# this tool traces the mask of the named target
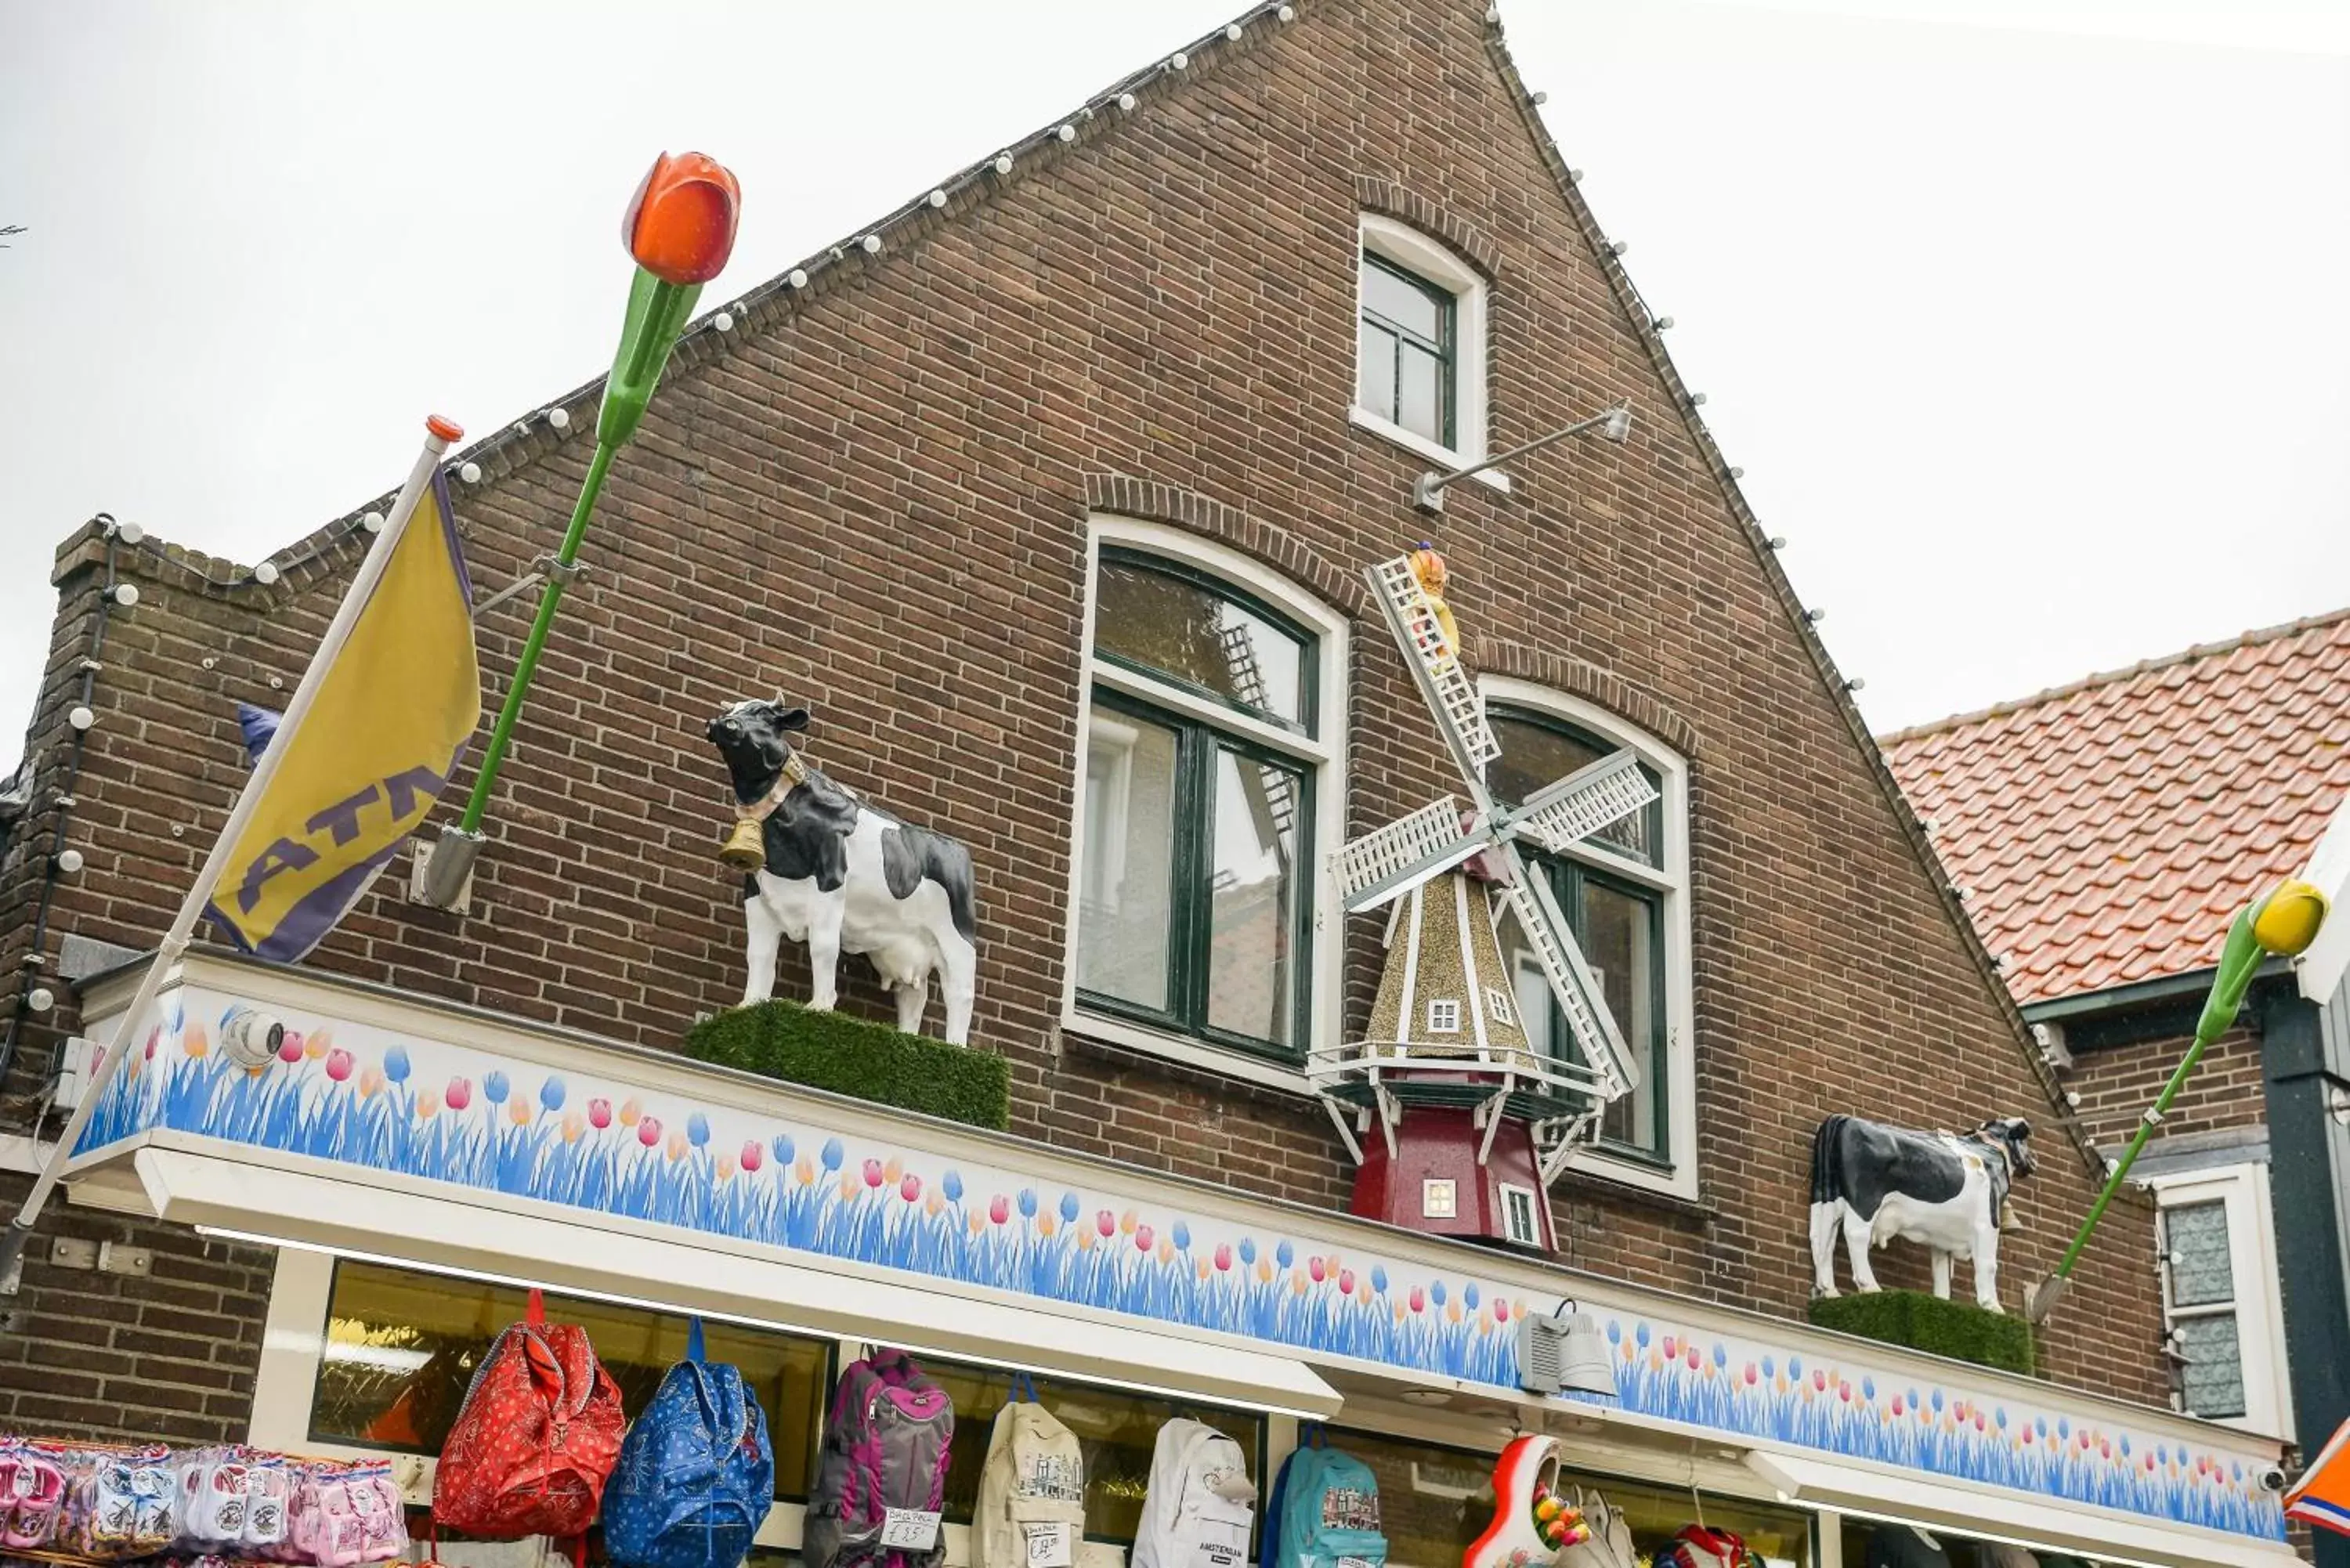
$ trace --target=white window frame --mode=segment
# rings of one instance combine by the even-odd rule
[[[1461,1006],[1459,998],[1428,998],[1427,1004],[1426,1032],[1430,1034],[1459,1034],[1461,1031]]]
[[[1347,393],[1352,423],[1450,469],[1482,462],[1488,451],[1489,400],[1487,384],[1488,286],[1483,277],[1444,244],[1419,230],[1381,214],[1363,213],[1358,221],[1358,245],[1453,295],[1455,306],[1453,327],[1453,425],[1456,445],[1448,447],[1359,405],[1359,376]],[[1472,477],[1504,493],[1512,488],[1506,473],[1492,469]],[[1355,332],[1359,335],[1361,261],[1357,257],[1357,297]]]
[[[1542,1207],[1540,1194],[1533,1188],[1513,1183],[1496,1183],[1504,1238],[1513,1243],[1539,1247],[1544,1244],[1541,1230]],[[1520,1210],[1514,1206],[1522,1202],[1526,1232],[1520,1235],[1517,1221]]]
[[[1103,1041],[1226,1076],[1309,1097],[1315,1094],[1300,1065],[1258,1057],[1080,1008],[1077,992],[1078,948],[1084,891],[1087,780],[1086,737],[1097,683],[1212,725],[1299,763],[1312,775],[1314,842],[1298,855],[1297,875],[1311,881],[1313,920],[1302,983],[1310,998],[1307,1036],[1296,1042],[1300,1063],[1315,1047],[1336,1040],[1343,1002],[1342,933],[1336,885],[1327,867],[1344,843],[1349,622],[1293,582],[1234,550],[1170,525],[1117,514],[1095,514],[1089,520],[1078,679],[1068,885],[1066,903],[1061,1025],[1064,1033]],[[1099,562],[1105,545],[1142,552],[1225,581],[1282,612],[1314,636],[1316,733],[1313,738],[1094,657],[1094,621],[1099,600]]]
[[[2225,1206],[2245,1397],[2244,1416],[2214,1419],[2216,1424],[2262,1436],[2293,1440],[2293,1410],[2268,1167],[2263,1161],[2163,1174],[2146,1181],[2162,1210],[2220,1202]],[[2164,1290],[2166,1332],[2172,1328],[2167,1282]]]
[[[1478,683],[1488,708],[1505,707],[1558,719],[1631,751],[1658,775],[1661,797],[1663,869],[1588,842],[1565,852],[1565,857],[1658,891],[1663,898],[1667,1081],[1663,1085],[1673,1143],[1667,1169],[1612,1155],[1602,1147],[1586,1146],[1570,1154],[1567,1168],[1694,1202],[1699,1199],[1690,868],[1689,763],[1679,753],[1607,710],[1544,685],[1507,676],[1486,675]]]

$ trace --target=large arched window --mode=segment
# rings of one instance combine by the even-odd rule
[[[1693,1078],[1688,1059],[1689,967],[1686,772],[1681,760],[1649,738],[1574,700],[1514,681],[1488,679],[1489,718],[1503,753],[1489,768],[1488,782],[1498,798],[1513,803],[1555,780],[1628,746],[1638,757],[1659,797],[1641,811],[1561,854],[1529,854],[1535,873],[1546,878],[1642,1074],[1638,1086],[1605,1108],[1596,1158],[1615,1174],[1693,1194]],[[1567,1036],[1537,961],[1511,925],[1505,925],[1522,1012],[1541,1049],[1558,1049]]]
[[[1073,1012],[1083,1029],[1121,1024],[1169,1042],[1291,1063],[1304,1056],[1316,1007],[1316,877],[1336,722],[1324,688],[1336,629],[1302,613],[1294,590],[1214,548],[1133,524],[1114,527],[1099,528],[1092,585],[1071,951]]]

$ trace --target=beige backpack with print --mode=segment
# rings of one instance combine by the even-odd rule
[[[972,1568],[1071,1568],[1085,1531],[1083,1454],[1076,1436],[1033,1397],[1020,1398],[1016,1397],[998,1411],[980,1480],[972,1534]]]

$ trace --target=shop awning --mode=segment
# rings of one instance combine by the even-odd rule
[[[778,1249],[728,1243],[661,1226],[490,1193],[452,1199],[435,1184],[389,1174],[321,1175],[317,1162],[274,1155],[225,1157],[157,1142],[137,1150],[134,1166],[151,1203],[163,1220],[265,1241],[602,1296],[844,1338],[1309,1417],[1335,1415],[1342,1397],[1302,1362],[1228,1341],[1128,1326],[1083,1307],[1018,1306],[989,1293],[901,1282],[886,1270],[829,1261],[817,1269]]]
[[[2077,1553],[2105,1563],[2128,1563],[2154,1568],[2289,1568],[2302,1561],[2288,1545],[2184,1524],[2160,1524],[2140,1516],[2019,1496],[1973,1484],[1773,1451],[1755,1450],[1748,1455],[1748,1465],[1774,1487],[1783,1501],[1854,1515],[1891,1520],[1964,1537],[1987,1538]]]

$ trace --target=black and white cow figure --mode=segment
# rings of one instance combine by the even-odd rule
[[[2029,1124],[2021,1116],[1989,1120],[1964,1136],[1894,1127],[1842,1114],[1825,1119],[1814,1137],[1810,1233],[1817,1296],[1837,1296],[1833,1251],[1839,1230],[1847,1246],[1856,1289],[1866,1294],[1880,1289],[1870,1264],[1869,1250],[1897,1238],[1917,1241],[1931,1249],[1935,1295],[1950,1297],[1952,1258],[1972,1258],[1977,1303],[1988,1311],[2001,1313],[1997,1285],[1998,1241],[2012,1183],[2033,1173]]]
[[[749,699],[711,721],[705,732],[726,763],[743,818],[758,824],[764,863],[744,877],[743,899],[749,938],[745,1006],[772,996],[780,943],[786,937],[808,947],[813,983],[810,1008],[829,1011],[837,1002],[837,966],[842,952],[864,954],[896,997],[899,1028],[919,1032],[933,973],[940,979],[945,1013],[944,1040],[966,1044],[976,988],[975,900],[972,857],[962,844],[879,812],[796,756],[788,735],[807,728],[809,711],[771,701]]]

